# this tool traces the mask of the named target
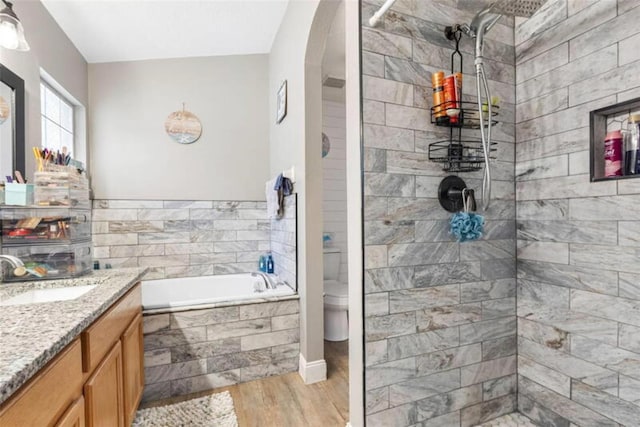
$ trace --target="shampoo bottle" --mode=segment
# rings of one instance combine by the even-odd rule
[[[269,253],[267,257],[266,265],[267,269],[266,272],[270,274],[273,274],[274,272],[274,262],[271,253]]]
[[[633,175],[640,174],[640,114],[633,115],[630,115],[628,122],[628,127],[627,131],[624,135],[624,151],[625,149],[624,158],[625,162],[624,175]]]
[[[264,272],[268,271],[267,270],[267,261],[265,255],[260,255],[259,262],[259,271]]]
[[[622,136],[621,131],[617,130],[608,133],[605,138],[604,145],[604,177],[623,176],[623,159]]]

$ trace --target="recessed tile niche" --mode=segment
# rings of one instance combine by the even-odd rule
[[[640,173],[632,174],[627,173],[625,154],[626,137],[630,116],[634,114],[640,114],[640,98],[633,99],[595,110],[590,112],[590,174],[591,182],[635,178],[640,178]],[[606,134],[617,130],[621,130],[623,135],[622,152],[623,156],[622,160],[623,176],[605,176],[605,155],[604,150]]]

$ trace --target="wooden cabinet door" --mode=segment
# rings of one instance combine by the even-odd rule
[[[56,424],[56,427],[85,427],[85,402],[82,396],[74,402],[68,409],[65,413],[58,421]]]
[[[82,393],[83,382],[81,345],[79,340],[75,340],[39,372],[34,375],[32,379],[6,402],[0,406],[0,427],[52,426]]]
[[[124,427],[123,386],[122,355],[121,343],[118,340],[103,360],[98,366],[84,386],[84,394],[86,402],[86,421],[87,427]]]
[[[140,312],[125,331],[122,336],[123,368],[125,423],[128,427],[132,423],[139,403],[141,399],[144,386],[143,331],[142,315]]]

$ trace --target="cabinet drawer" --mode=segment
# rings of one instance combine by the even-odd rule
[[[19,426],[51,426],[62,414],[81,394],[83,380],[82,363],[82,355],[80,341],[76,340],[71,344],[56,357],[0,409],[0,425],[4,427]]]
[[[88,328],[83,332],[81,336],[83,348],[83,368],[85,372],[92,372],[98,364],[113,346],[115,342],[119,340],[124,331],[137,314],[141,312],[141,291],[140,284],[138,284],[133,288]]]

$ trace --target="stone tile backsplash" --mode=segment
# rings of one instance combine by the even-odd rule
[[[295,287],[296,235],[295,195],[287,198],[286,216],[283,220],[268,219],[265,201],[170,201],[130,200],[93,200],[93,237],[94,259],[99,260],[103,269],[108,263],[115,267],[150,267],[147,279],[201,276],[257,271],[259,255],[270,250],[274,253],[276,273],[280,273],[291,285]]]

